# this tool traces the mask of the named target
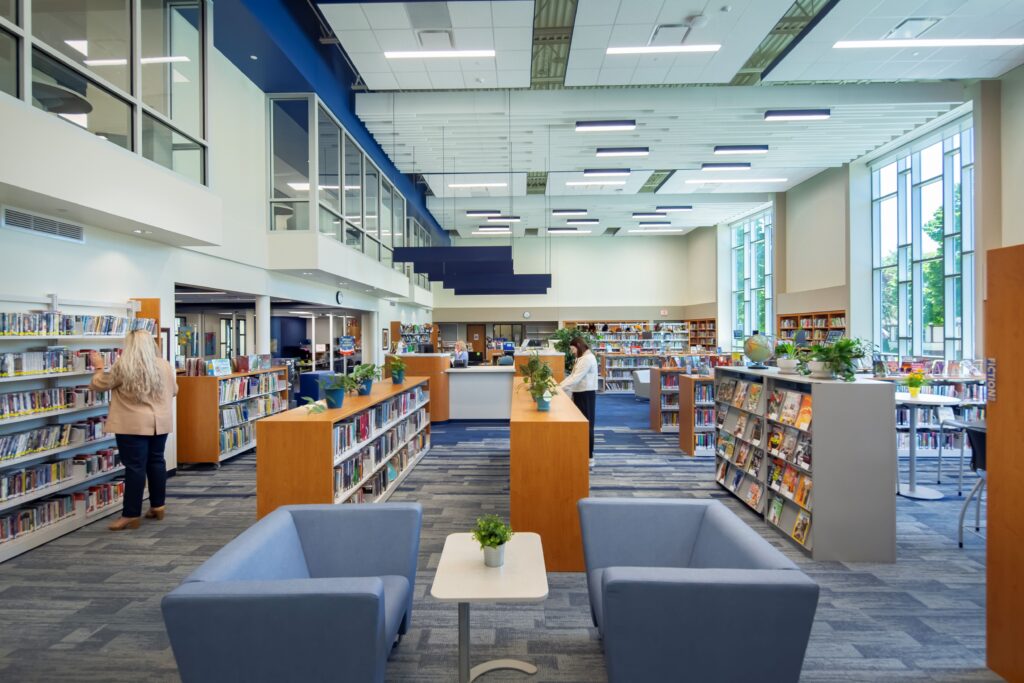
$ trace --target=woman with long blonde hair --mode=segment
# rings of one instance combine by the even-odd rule
[[[95,371],[89,388],[99,391],[112,391],[105,432],[115,434],[120,457],[125,469],[125,490],[122,517],[108,527],[113,531],[139,528],[142,512],[142,498],[147,478],[149,486],[150,509],[146,514],[147,518],[163,520],[165,511],[166,469],[164,454],[167,436],[172,430],[172,403],[177,391],[175,374],[169,363],[158,355],[154,338],[148,331],[138,330],[127,334],[122,354],[108,371],[104,371],[103,356],[93,351],[89,357]]]

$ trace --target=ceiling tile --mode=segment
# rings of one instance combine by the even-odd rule
[[[609,46],[616,47],[643,46],[647,44],[654,28],[652,24],[639,24],[631,23],[629,24],[617,24],[613,27],[609,41]]]
[[[463,75],[461,71],[449,72],[442,72],[432,71],[429,75],[429,79],[431,84],[434,89],[460,89],[466,87]]]
[[[399,88],[397,80],[391,72],[385,73],[369,73],[363,74],[363,79],[367,86],[371,90],[391,90]]]
[[[530,0],[506,0],[491,2],[491,8],[494,26],[499,27],[532,27],[534,22],[534,2]]]
[[[374,34],[382,51],[411,51],[420,49],[419,42],[413,30],[409,29],[391,29],[387,30],[376,30]],[[404,61],[414,61],[412,60],[401,60]]]
[[[494,40],[493,45],[496,50],[530,50],[532,47],[533,35],[533,31],[532,27],[507,28],[496,27],[493,32],[494,36]]]
[[[491,2],[475,2],[456,1],[447,3],[450,17],[454,28],[483,28],[492,26],[491,7]]]
[[[389,3],[362,3],[361,6],[372,29],[410,29],[411,27],[408,16],[403,3]]]
[[[598,49],[603,53],[607,46],[611,33],[612,25],[602,25],[600,26],[578,26],[574,27],[572,35],[572,51],[582,50],[594,48]]]
[[[500,71],[520,70],[528,72],[531,67],[532,51],[528,50],[510,50],[506,51],[498,51],[496,59],[496,68]]]
[[[485,28],[474,28],[456,29],[454,33],[454,48],[462,50],[495,49],[493,30],[489,27]]]
[[[565,83],[566,87],[580,87],[597,85],[598,75],[601,72],[599,68],[574,68],[566,72]]]
[[[601,70],[598,80],[598,85],[610,85],[626,83],[630,83],[631,81],[634,69],[630,68],[626,69],[619,69],[605,68]]]
[[[497,71],[498,81],[498,86],[504,88],[529,88],[531,84],[530,72],[521,69],[511,70],[512,71],[502,70]]]
[[[399,88],[409,90],[429,89],[431,86],[430,80],[425,71],[418,73],[399,73],[395,74]]]
[[[671,0],[667,3],[663,0],[631,0],[621,4],[616,21],[623,23],[656,23],[665,5],[674,6],[676,15],[673,21],[679,21],[684,18],[685,14],[690,14],[685,6],[677,0]]]
[[[376,39],[373,31],[350,31],[336,32],[345,49],[350,54],[365,52],[378,53],[382,50]]]
[[[364,76],[371,73],[392,73],[391,65],[387,59],[379,52],[374,53],[369,52],[365,53],[351,53],[350,56],[354,65],[359,73]]]
[[[600,69],[604,59],[604,49],[573,49],[570,53],[568,63],[568,68],[572,70],[589,68]]]
[[[578,0],[574,26],[609,25],[614,24],[619,8],[619,0]]]
[[[670,69],[666,66],[664,67],[641,67],[634,70],[632,81],[633,84],[662,84],[665,80]]]
[[[329,23],[333,26],[343,27],[347,30],[368,30],[371,28],[360,5],[356,4],[318,4],[319,8]]]

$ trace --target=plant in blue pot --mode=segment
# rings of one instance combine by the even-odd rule
[[[355,367],[353,371],[352,376],[359,386],[358,391],[358,395],[368,395],[371,393],[374,380],[380,378],[380,372],[376,365],[372,364],[360,364]]]
[[[406,364],[400,356],[395,355],[390,358],[389,367],[393,384],[403,384],[404,382],[406,368]]]
[[[558,384],[554,378],[551,368],[541,360],[538,353],[534,352],[525,364],[519,367],[520,374],[524,381],[521,387],[526,387],[536,404],[539,411],[550,411],[550,399],[557,391]]]
[[[350,376],[342,374],[332,374],[322,376],[319,380],[319,384],[324,393],[327,403],[327,407],[333,409],[337,409],[342,407],[345,394],[358,388],[357,382]]]

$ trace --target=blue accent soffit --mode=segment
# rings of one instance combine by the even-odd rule
[[[450,244],[450,238],[426,207],[424,191],[415,184],[410,177],[400,172],[354,112],[354,94],[350,86],[356,78],[336,46],[319,44],[317,40],[321,33],[315,12],[308,4],[294,0],[218,0],[214,2],[213,45],[262,90],[268,93],[315,92],[388,179],[407,199],[407,214],[418,219],[443,244]]]

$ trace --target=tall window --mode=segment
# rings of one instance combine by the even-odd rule
[[[974,314],[973,134],[969,117],[907,146],[872,167],[874,339],[882,354],[925,356],[950,359],[973,358]]]
[[[220,319],[219,358],[230,358],[233,350],[232,337],[232,320],[228,318]]]
[[[746,217],[731,225],[732,315],[733,347],[738,349],[742,347],[743,340],[755,331],[765,334],[773,334],[773,279],[772,275],[773,247],[773,209],[770,208]]]

